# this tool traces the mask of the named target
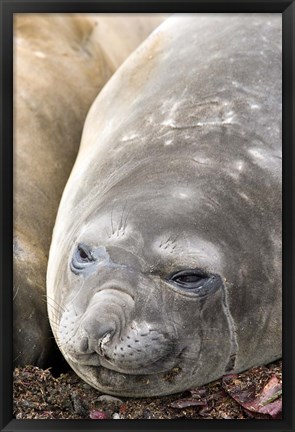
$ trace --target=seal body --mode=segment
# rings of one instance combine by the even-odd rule
[[[75,371],[91,385],[104,392],[117,395],[136,396],[164,395],[207,383],[227,373],[237,372],[278,359],[281,355],[281,16],[274,14],[198,15],[169,17],[129,58],[106,85],[92,106],[87,118],[77,159],[61,200],[51,246],[47,276],[48,310],[53,332],[64,356]]]
[[[53,342],[46,310],[45,287],[47,261],[53,226],[59,201],[65,184],[77,154],[86,113],[97,94],[108,79],[122,62],[163,18],[156,16],[129,16],[42,14],[16,14],[15,19],[14,47],[15,74],[14,115],[15,133],[14,148],[14,365],[36,364],[43,367]]]

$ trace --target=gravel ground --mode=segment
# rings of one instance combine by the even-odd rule
[[[144,398],[117,398],[100,393],[81,380],[74,372],[70,371],[54,378],[50,369],[43,370],[30,365],[23,368],[15,368],[14,373],[14,416],[18,419],[91,419],[95,420],[108,419],[212,419],[220,419],[281,418],[282,408],[282,361],[277,361],[266,366],[253,368],[241,374],[228,375],[207,385],[180,393],[164,397]]]

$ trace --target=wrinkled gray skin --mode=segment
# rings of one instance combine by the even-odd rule
[[[77,155],[85,118],[91,104],[104,84],[123,61],[163,19],[163,17],[150,15],[58,14],[15,14],[14,19],[14,230],[13,278],[14,300],[13,302],[14,322],[13,334],[14,366],[33,364],[44,367],[48,365],[48,357],[54,346],[47,313],[45,292],[47,260],[56,213],[63,190]]]
[[[162,24],[116,73],[97,98],[88,115],[77,160],[63,195],[53,235],[47,277],[49,302],[48,309],[53,332],[66,359],[79,376],[101,391],[115,395],[136,396],[164,395],[207,383],[229,372],[237,372],[281,357],[281,14],[173,16]],[[189,269],[193,277],[187,287],[174,273]]]

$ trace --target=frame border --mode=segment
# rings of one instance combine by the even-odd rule
[[[1,325],[0,330],[0,380],[1,386],[0,397],[0,431],[6,432],[19,431],[73,431],[80,430],[86,432],[98,429],[102,431],[120,430],[124,432],[136,430],[146,431],[177,430],[189,431],[194,429],[227,431],[232,430],[250,430],[254,431],[279,430],[285,432],[294,430],[294,373],[293,368],[295,357],[294,328],[294,266],[293,262],[294,242],[293,222],[294,218],[294,189],[295,181],[294,140],[294,129],[293,121],[295,93],[294,88],[295,65],[294,46],[295,0],[250,0],[246,1],[230,0],[187,0],[183,2],[179,0],[147,0],[143,1],[129,0],[110,0],[106,1],[92,0],[84,1],[56,0],[0,0],[0,83],[0,127],[1,135],[0,158],[1,164],[0,203],[0,275],[1,279],[0,310]],[[282,12],[283,34],[283,189],[283,327],[283,375],[284,379],[283,420],[249,420],[245,422],[237,420],[188,420],[184,422],[180,420],[105,420],[100,426],[92,420],[17,420],[12,417],[12,288],[13,179],[13,14],[30,12],[50,13],[101,13],[105,12],[116,13],[155,12],[159,13],[180,12]]]

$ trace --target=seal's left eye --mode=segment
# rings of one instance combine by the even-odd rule
[[[186,275],[186,274],[184,275],[176,276],[173,280],[178,283],[183,284],[195,284],[199,282],[204,278],[194,274],[190,274]]]
[[[208,275],[197,269],[189,269],[187,270],[179,271],[169,276],[168,280],[179,287],[188,290],[194,290],[202,288],[212,277]]]

